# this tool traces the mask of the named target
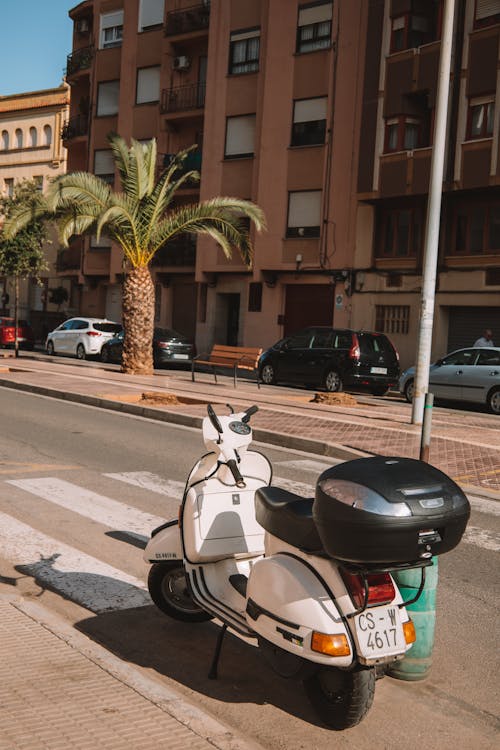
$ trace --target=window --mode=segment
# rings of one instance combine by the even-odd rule
[[[308,52],[329,47],[331,43],[332,15],[332,2],[325,3],[313,3],[299,7],[297,37],[296,52],[301,53]]]
[[[452,254],[460,255],[500,254],[500,207],[498,203],[486,204],[477,204],[465,203],[458,206],[455,210],[453,221],[453,229]]]
[[[30,127],[29,132],[30,143],[30,147],[36,147],[37,145],[37,131],[35,127]]]
[[[90,249],[95,250],[93,249],[100,250],[100,249],[105,250],[111,248],[111,239],[102,233],[98,242],[97,237],[95,234],[91,235],[90,242]]]
[[[489,347],[484,347],[479,353],[478,359],[476,365],[492,366],[496,366],[500,365],[500,353],[493,351],[489,351]]]
[[[139,32],[144,31],[150,28],[163,24],[164,18],[164,0],[141,0],[139,11]]]
[[[140,104],[159,101],[160,95],[160,66],[137,69],[137,76],[136,104]]]
[[[243,31],[232,32],[230,38],[230,49],[229,74],[235,74],[248,73],[258,71],[259,67],[260,35],[260,28]]]
[[[98,87],[97,106],[97,116],[114,115],[118,113],[119,103],[119,80],[111,81],[99,83]]]
[[[44,142],[45,146],[50,146],[52,142],[52,129],[50,125],[45,125],[43,129],[44,137]]]
[[[255,126],[256,120],[255,115],[245,115],[247,116],[228,117],[226,123],[226,131],[225,158],[245,157],[253,156],[255,148]]]
[[[493,133],[494,107],[494,102],[492,98],[486,99],[474,99],[470,101],[469,110],[468,139],[475,139],[491,137]]]
[[[42,192],[43,190],[43,184],[44,180],[43,175],[37,175],[33,177],[33,181],[35,184],[38,191]]]
[[[113,184],[115,176],[115,167],[111,149],[107,149],[103,150],[96,150],[94,153],[94,174],[98,176],[109,184]]]
[[[478,355],[477,351],[473,349],[469,349],[453,353],[442,359],[442,365],[474,365]]]
[[[123,28],[123,9],[112,13],[101,15],[100,40],[100,49],[102,49],[121,46],[122,42]]]
[[[500,0],[476,0],[475,21],[475,27],[486,26],[500,22]]]
[[[14,179],[12,178],[7,178],[5,179],[4,180],[4,188],[5,192],[8,197],[13,197],[14,193]]]
[[[381,229],[378,253],[379,257],[408,258],[416,258],[420,252],[422,236],[422,213],[419,207],[386,209],[381,212],[380,221]]]
[[[23,148],[23,133],[21,129],[16,129],[15,134],[15,140],[16,148]]]
[[[326,96],[317,98],[298,100],[294,102],[292,135],[291,146],[299,146],[321,144],[325,143],[327,99]]]
[[[316,191],[298,191],[289,193],[288,219],[287,230],[287,237],[319,237],[320,232],[321,198],[322,192],[318,190]]]
[[[309,348],[310,346],[312,334],[311,330],[306,330],[295,335],[289,338],[287,342],[287,349],[302,349]]]
[[[409,330],[409,326],[410,306],[404,305],[376,305],[375,331],[388,334],[408,334]]]
[[[1,142],[1,146],[3,150],[8,150],[9,148],[9,135],[8,131],[4,130],[3,132],[2,130]]]
[[[419,47],[438,39],[440,34],[441,12],[440,3],[431,1],[423,3],[418,0],[410,0],[408,12],[391,17],[391,32],[390,53]]]
[[[428,136],[429,132],[425,122],[420,118],[401,115],[401,116],[386,119],[385,146],[385,153],[412,150],[429,145]]]

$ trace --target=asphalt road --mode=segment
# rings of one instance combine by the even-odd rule
[[[436,643],[431,676],[425,682],[409,683],[386,678],[378,681],[373,709],[361,725],[344,733],[332,733],[318,723],[299,684],[273,675],[253,645],[229,634],[223,647],[219,681],[206,679],[217,632],[216,623],[189,626],[171,621],[147,603],[139,584],[147,579],[147,566],[142,560],[143,521],[175,517],[183,481],[204,448],[199,431],[100,410],[0,388],[0,591],[14,590],[34,598],[139,670],[143,670],[177,689],[208,711],[272,750],[310,750],[331,746],[361,750],[425,746],[428,750],[461,747],[494,748],[498,741],[498,552],[481,542],[481,530],[500,533],[500,521],[495,502],[486,503],[483,511],[474,509],[471,522],[479,531],[475,538],[440,560]],[[323,458],[258,445],[274,465],[275,484],[309,492],[319,472],[327,466]],[[107,577],[108,586],[100,592],[99,585]]]

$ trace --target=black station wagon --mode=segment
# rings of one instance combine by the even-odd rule
[[[376,395],[384,395],[391,388],[397,386],[400,369],[398,352],[386,335],[380,333],[323,327],[309,327],[279,341],[261,355],[259,362],[259,377],[264,384],[283,383],[311,385],[318,388],[322,387],[331,392],[341,391],[345,388],[367,390]]]

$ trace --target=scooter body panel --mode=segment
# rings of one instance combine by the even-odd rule
[[[174,560],[183,560],[183,553],[178,522],[174,520],[171,524],[162,529],[152,536],[148,542],[143,554],[143,559],[150,563]]]

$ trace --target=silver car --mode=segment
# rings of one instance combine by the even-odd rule
[[[472,347],[464,349],[457,350],[436,361],[430,368],[429,379],[429,391],[437,398],[483,404],[493,413],[500,414],[500,347]],[[415,368],[411,367],[402,373],[399,382],[399,389],[409,403],[413,400]]]

